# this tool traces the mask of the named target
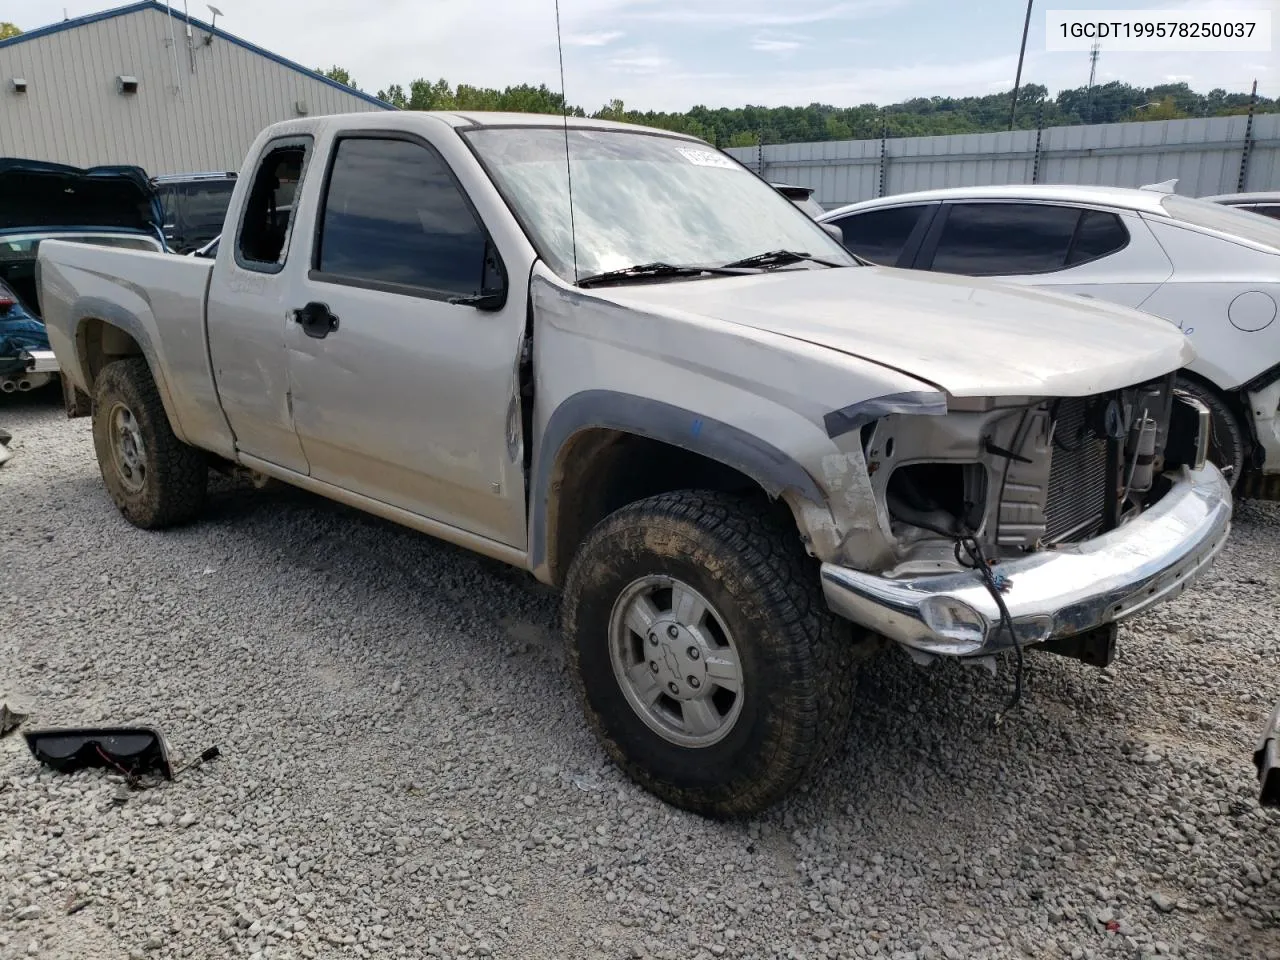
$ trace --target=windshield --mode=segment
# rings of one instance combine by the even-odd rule
[[[223,179],[163,184],[159,188],[164,204],[166,237],[182,251],[204,245],[221,231],[236,181],[230,178]]]
[[[1175,219],[1199,227],[1233,235],[1280,251],[1280,223],[1247,211],[1209,201],[1170,194],[1162,198],[1161,202],[1168,214]]]
[[[184,185],[182,192],[182,216],[187,223],[196,228],[216,227],[221,228],[235,185],[235,180],[226,180]]]
[[[574,280],[574,233],[578,278],[656,261],[676,265],[718,265],[784,248],[850,266],[857,264],[838,243],[780,193],[722,153],[690,141],[636,132],[570,129],[567,144],[572,161],[573,221],[571,233],[563,127],[539,128],[486,128],[465,133],[542,256],[563,279]]]

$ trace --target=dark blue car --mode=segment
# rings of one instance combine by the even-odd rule
[[[130,166],[107,166],[84,169],[54,163],[16,158],[0,158],[0,394],[40,388],[56,375],[58,368],[40,316],[35,270],[38,248],[44,238],[120,246],[159,252],[167,249],[161,230],[162,211],[154,186],[143,170]]]

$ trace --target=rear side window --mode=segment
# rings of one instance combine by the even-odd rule
[[[329,279],[341,278],[373,284],[415,288],[441,297],[478,295],[485,283],[487,235],[443,160],[432,150],[417,142],[395,139],[351,138],[339,140],[327,188],[316,268]]]
[[[1119,216],[1105,211],[1083,210],[1066,260],[1068,266],[1075,265],[1114,253],[1128,244],[1129,235]]]
[[[879,265],[894,266],[927,208],[923,206],[903,206],[855,214],[834,222],[842,229],[845,247],[851,252]]]
[[[962,203],[952,205],[937,246],[931,270],[974,276],[1013,275],[1045,272],[1062,268],[1065,264],[1080,214],[1077,208],[1035,204],[1005,203]]]
[[[237,262],[243,267],[261,272],[278,272],[285,262],[292,223],[293,198],[304,171],[309,151],[310,139],[282,142],[268,151],[259,165],[246,201],[236,248]]]

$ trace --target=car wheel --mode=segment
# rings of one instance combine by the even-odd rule
[[[1204,404],[1210,412],[1211,434],[1208,449],[1208,459],[1221,469],[1231,488],[1235,488],[1244,470],[1248,445],[1246,431],[1236,413],[1218,391],[1200,382],[1180,375],[1176,382],[1177,388],[1186,392]]]
[[[709,816],[726,817],[756,814],[777,802],[831,755],[844,739],[852,707],[854,644],[851,628],[828,611],[821,592],[817,564],[807,556],[793,527],[772,517],[765,503],[716,493],[685,491],[661,495],[626,506],[599,523],[578,551],[568,573],[563,598],[563,624],[570,668],[588,719],[613,760],[640,785],[671,804]]]
[[[100,373],[94,386],[92,429],[96,454],[106,488],[122,514],[134,525],[148,530],[183,523],[196,516],[204,505],[208,481],[208,465],[204,453],[182,442],[174,435],[155,384],[144,359],[134,358],[110,362]]]

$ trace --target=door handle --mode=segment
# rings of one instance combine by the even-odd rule
[[[326,338],[329,333],[337,330],[339,325],[339,319],[336,315],[332,314],[326,304],[312,301],[302,308],[293,311],[294,321],[300,325],[307,336],[318,339]]]

